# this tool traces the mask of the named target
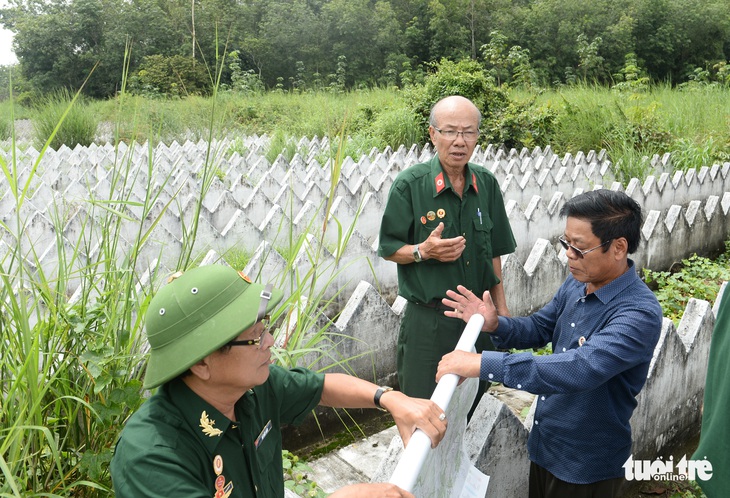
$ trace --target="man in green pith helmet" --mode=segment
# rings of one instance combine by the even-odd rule
[[[317,405],[346,408],[381,408],[391,412],[405,445],[418,427],[431,438],[434,447],[442,439],[447,425],[443,411],[433,402],[409,398],[401,393],[343,374],[320,374],[301,368],[288,370],[271,364],[271,348],[274,341],[267,328],[268,314],[282,298],[282,292],[253,282],[229,266],[213,265],[196,268],[178,276],[162,288],[151,301],[146,316],[146,329],[151,349],[144,385],[148,389],[162,386],[128,421],[120,436],[111,465],[113,485],[117,498],[176,496],[186,497],[283,497],[281,424],[298,424]],[[368,483],[348,486],[335,492],[332,497],[413,497],[410,493],[388,483]]]

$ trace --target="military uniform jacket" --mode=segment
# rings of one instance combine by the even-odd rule
[[[281,498],[284,494],[280,428],[282,424],[298,424],[320,402],[324,376],[304,369],[288,370],[272,365],[268,381],[247,392],[235,405],[237,422],[231,421],[194,393],[179,379],[167,383],[130,418],[120,437],[111,465],[113,484],[117,498],[169,497],[202,498],[235,498],[252,497]]]
[[[708,460],[712,466],[712,477],[707,480],[698,478],[697,482],[708,498],[720,498],[726,496],[730,487],[730,424],[728,424],[728,414],[730,410],[730,365],[727,360],[730,355],[730,284],[725,289],[720,303],[711,341],[704,397],[704,406],[699,445],[691,460]]]
[[[445,290],[455,290],[457,285],[464,285],[478,295],[499,283],[492,264],[492,259],[514,251],[516,245],[506,212],[498,182],[492,173],[483,167],[470,163],[466,165],[466,184],[461,198],[454,192],[436,154],[431,161],[409,167],[397,176],[391,188],[381,224],[378,254],[382,257],[390,256],[404,245],[422,243],[440,223],[445,223],[442,238],[465,237],[467,246],[461,257],[454,262],[444,263],[434,260],[426,260],[417,264],[398,265],[399,294],[411,302],[426,303],[446,297]]]

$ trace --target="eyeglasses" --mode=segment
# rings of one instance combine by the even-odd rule
[[[241,340],[237,340],[231,341],[226,344],[228,346],[256,346],[259,350],[264,337],[269,330],[270,315],[265,315],[263,319],[260,321],[264,326],[263,330],[260,336],[256,339]]]
[[[455,140],[460,134],[466,142],[473,142],[477,140],[480,134],[479,131],[461,131],[451,130],[442,130],[434,126],[434,129],[437,131],[447,139],[451,140]]]
[[[603,246],[611,243],[613,239],[611,239],[597,246],[590,249],[585,250],[581,250],[574,246],[570,244],[561,236],[557,238],[565,250],[572,249],[576,255],[578,259],[582,259],[587,254]]]

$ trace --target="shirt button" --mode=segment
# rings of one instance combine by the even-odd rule
[[[566,352],[566,348],[564,346],[562,349],[563,352]]]
[[[489,373],[488,376],[489,379],[493,379],[494,375],[491,373]]]
[[[583,304],[585,302],[585,298],[581,298],[580,300]]]
[[[537,420],[534,421],[535,425],[539,425],[539,421]]]
[[[517,384],[517,388],[520,389],[522,388],[522,385],[521,384]]]
[[[468,260],[466,263],[466,266],[469,266],[470,262]]]
[[[544,401],[545,400],[545,396],[541,396],[541,400]]]
[[[571,327],[575,328],[573,327],[575,327],[575,323],[571,323]]]

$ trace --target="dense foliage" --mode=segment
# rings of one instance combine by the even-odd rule
[[[726,244],[726,251],[714,260],[695,254],[675,265],[668,271],[652,271],[644,268],[644,280],[655,289],[655,293],[662,307],[664,317],[671,318],[677,327],[690,298],[704,300],[714,303],[723,281],[730,281],[730,239]]]
[[[455,62],[465,57],[482,62],[499,83],[542,86],[579,81],[614,84],[625,81],[627,60],[633,61],[640,77],[676,84],[692,80],[710,79],[726,84],[730,82],[727,60],[730,56],[730,10],[724,0],[461,0],[131,0],[8,0],[9,7],[0,10],[0,24],[16,33],[14,46],[22,72],[31,87],[42,94],[59,87],[77,88],[98,61],[99,65],[85,92],[98,98],[118,92],[126,46],[130,43],[130,75],[157,66],[159,71],[173,63],[179,79],[199,65],[215,68],[224,53],[236,51],[240,70],[257,76],[267,88],[294,90],[404,85],[414,81],[432,62],[447,58]],[[226,67],[223,83],[232,83],[233,69]],[[213,84],[209,77],[207,89],[189,88],[189,93],[206,93]],[[185,93],[179,88],[172,95]]]

